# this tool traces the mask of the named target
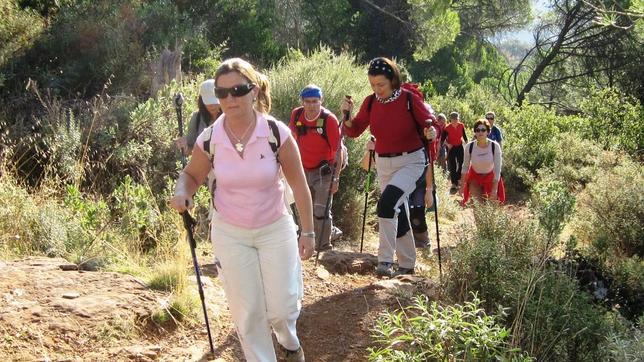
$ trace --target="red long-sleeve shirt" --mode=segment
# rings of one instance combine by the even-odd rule
[[[334,161],[340,142],[340,136],[339,123],[336,116],[328,110],[323,107],[320,116],[314,120],[310,121],[306,120],[304,111],[302,111],[298,120],[294,119],[297,112],[302,107],[298,107],[292,111],[290,119],[289,126],[297,142],[302,160],[303,167],[307,169],[312,169],[318,167],[323,160],[327,160],[331,165]],[[323,111],[329,113],[325,124],[326,134],[328,139],[328,143],[318,131],[317,133],[317,127],[322,125],[322,115]],[[299,122],[308,127],[306,134],[302,135],[298,135],[296,123]]]
[[[371,132],[377,139],[375,151],[380,154],[387,153],[400,153],[414,150],[423,146],[416,124],[422,129],[426,127],[425,121],[433,118],[424,105],[423,100],[414,94],[411,102],[414,118],[407,108],[407,91],[403,90],[397,99],[388,103],[381,103],[374,99],[370,111],[368,110],[369,96],[365,98],[357,114],[353,119],[351,128],[345,126],[345,134],[350,137],[357,137],[369,127]]]

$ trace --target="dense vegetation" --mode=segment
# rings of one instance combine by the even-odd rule
[[[527,215],[517,218],[492,205],[476,207],[476,223],[464,230],[446,269],[439,304],[417,296],[407,309],[383,316],[374,328],[375,344],[370,352],[372,360],[463,360],[485,358],[556,360],[633,360],[644,354],[641,343],[644,297],[644,172],[642,161],[644,122],[642,83],[642,2],[618,1],[619,8],[606,8],[603,2],[551,0],[552,13],[536,28],[544,42],[513,68],[490,38],[526,25],[531,19],[529,0],[466,1],[268,1],[169,1],[0,0],[0,205],[0,257],[5,258],[28,254],[61,256],[88,269],[118,270],[146,277],[151,287],[175,292],[173,315],[180,317],[193,314],[196,298],[185,288],[187,253],[178,216],[165,206],[180,166],[173,142],[178,128],[171,98],[180,90],[186,97],[184,116],[194,110],[198,83],[212,74],[221,58],[244,56],[264,70],[272,82],[273,114],[284,120],[298,101],[297,94],[303,85],[314,81],[325,89],[325,105],[337,114],[340,100],[347,93],[359,101],[371,92],[364,76],[366,60],[379,55],[396,57],[408,80],[420,83],[430,103],[440,112],[458,111],[469,126],[489,110],[494,110],[505,133],[503,173],[514,194],[527,195]],[[334,205],[334,217],[348,237],[360,235],[356,218],[362,205],[364,173],[357,166],[365,142],[363,138],[347,141],[351,158]],[[152,95],[152,68],[165,48],[182,51],[183,80],[170,82]],[[207,191],[197,193],[198,237],[205,239]],[[439,213],[442,220],[453,218],[459,207],[445,201]],[[438,178],[441,193],[447,189],[446,179]],[[562,38],[559,47],[544,40]]]

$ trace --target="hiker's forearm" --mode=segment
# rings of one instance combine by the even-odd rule
[[[295,142],[291,135],[280,149],[279,157],[283,173],[288,183],[292,190],[296,205],[299,214],[301,226],[303,232],[310,232],[314,231],[313,222],[312,201],[310,191],[308,187],[301,162],[300,155],[295,145]]]

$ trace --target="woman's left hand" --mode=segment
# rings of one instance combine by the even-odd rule
[[[312,256],[315,246],[315,238],[308,236],[300,236],[299,238],[298,245],[300,258],[303,260],[307,260],[308,259]]]

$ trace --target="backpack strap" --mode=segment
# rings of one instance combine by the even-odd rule
[[[297,136],[307,133],[309,129],[315,128],[315,129],[319,128],[323,129],[321,133],[319,133],[326,142],[330,149],[331,147],[328,137],[327,130],[327,119],[331,114],[325,110],[320,113],[319,119],[322,119],[322,123],[321,127],[315,126],[316,127],[311,127],[303,124],[299,126],[297,124],[304,111],[304,107],[299,107],[296,111],[293,122],[297,132],[295,131],[296,139],[299,143],[299,137]]]
[[[375,93],[374,93],[369,96],[368,104],[367,108],[368,112],[370,112],[373,104],[373,102],[375,98]]]
[[[279,159],[278,155],[279,149],[281,145],[281,138],[278,127],[274,119],[267,119],[268,124],[271,131],[271,133],[268,138],[268,141],[272,151],[274,154],[278,163],[279,163]]]
[[[214,124],[208,127],[205,129],[209,129],[208,136],[204,139],[203,144],[203,149],[206,154],[211,162],[214,160],[214,149],[211,149],[211,142],[214,131]]]
[[[474,142],[471,142],[469,146],[469,152],[470,158],[473,150]],[[494,157],[495,153],[495,144],[492,140],[491,146],[492,150],[492,154]]]

